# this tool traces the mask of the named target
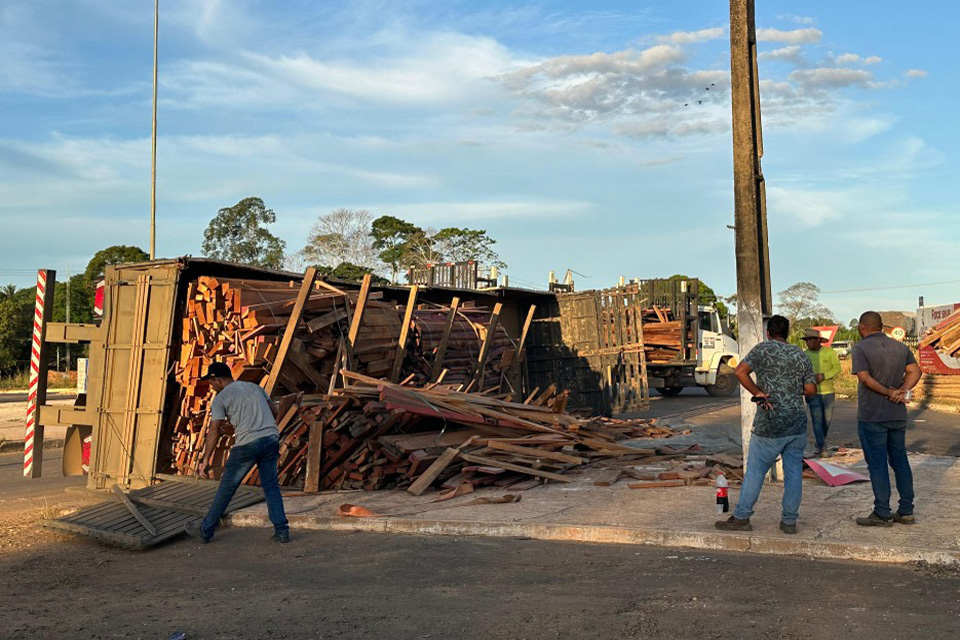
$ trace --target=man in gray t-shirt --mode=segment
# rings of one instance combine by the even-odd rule
[[[855,519],[858,525],[890,527],[893,522],[904,524],[915,524],[913,479],[905,445],[907,392],[916,385],[922,374],[911,351],[904,345],[882,333],[882,320],[878,312],[868,311],[860,316],[858,330],[862,338],[852,349],[852,373],[858,377],[858,431],[875,498],[873,511],[868,516]],[[888,465],[893,468],[899,497],[898,511],[892,514],[890,506],[891,491]]]
[[[735,371],[740,383],[758,402],[758,410],[754,421],[745,474],[736,509],[729,519],[714,523],[717,529],[732,531],[751,531],[750,518],[762,488],[766,474],[779,457],[783,459],[784,488],[780,529],[789,535],[797,532],[796,526],[802,494],[802,457],[806,442],[807,420],[803,397],[816,393],[815,375],[809,358],[796,346],[785,342],[789,332],[789,322],[784,316],[774,315],[767,322],[767,340],[756,345],[744,358]]]
[[[276,409],[262,388],[251,383],[233,380],[231,370],[224,363],[212,363],[204,377],[217,393],[211,405],[211,420],[202,452],[199,473],[204,476],[215,451],[221,428],[227,422],[234,426],[235,443],[230,451],[215,498],[202,523],[192,521],[184,527],[187,533],[204,541],[209,542],[219,521],[240,484],[253,467],[257,466],[261,485],[267,504],[269,516],[275,530],[273,540],[284,543],[289,541],[289,527],[284,511],[279,485],[277,467],[279,456],[279,432],[276,422]]]

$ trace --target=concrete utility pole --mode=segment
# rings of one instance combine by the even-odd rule
[[[153,99],[152,122],[151,151],[151,214],[149,248],[149,258],[153,261],[156,257],[155,245],[156,227],[156,158],[157,136],[157,94],[158,72],[158,34],[159,12],[159,0],[155,0],[154,45],[153,70]]]
[[[737,280],[738,338],[741,359],[758,343],[764,339],[764,318],[772,315],[772,299],[770,279],[764,178],[760,162],[763,152],[757,60],[754,0],[730,0],[731,79],[736,255]],[[748,459],[750,433],[756,409],[747,392],[741,387],[741,422],[744,462]]]

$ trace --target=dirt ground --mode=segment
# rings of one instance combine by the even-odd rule
[[[960,578],[918,568],[633,547],[513,540],[303,532],[288,546],[270,542],[268,530],[226,529],[208,546],[186,538],[147,552],[119,551],[51,532],[30,529],[31,548],[0,557],[0,581],[5,639],[70,637],[166,639],[179,630],[189,639],[289,638],[454,638],[496,640],[564,638],[779,638],[784,639],[953,638],[960,625]]]

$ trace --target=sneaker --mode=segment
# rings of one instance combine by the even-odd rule
[[[727,520],[723,520],[715,522],[715,528],[727,531],[752,531],[752,526],[749,519],[739,519],[734,516],[730,516]]]
[[[290,542],[290,537],[289,533],[280,534],[274,533],[270,540],[280,543],[286,543]]]
[[[874,512],[872,512],[866,517],[860,517],[856,518],[856,525],[865,526],[892,527],[893,522],[893,518],[887,519],[883,519]]]
[[[894,512],[892,515],[893,522],[906,525],[911,525],[916,524],[916,520],[914,514],[907,515],[903,515],[898,512]]]
[[[781,520],[779,527],[781,531],[787,534],[797,534],[797,527],[796,523],[787,524]]]
[[[203,535],[201,524],[199,521],[194,520],[186,523],[184,527],[185,532],[190,536],[198,539],[205,543],[210,542],[211,538]]]

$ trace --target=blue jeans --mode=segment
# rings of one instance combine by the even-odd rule
[[[835,401],[835,394],[815,394],[806,399],[811,418],[813,431],[817,450],[821,451],[825,448],[827,436],[832,418]]]
[[[258,468],[261,486],[266,499],[269,517],[277,534],[281,535],[288,534],[289,530],[288,522],[285,515],[279,485],[277,468],[279,455],[279,442],[277,438],[265,437],[241,446],[234,446],[231,450],[214,500],[201,525],[202,535],[208,540],[213,537],[214,531],[241,482],[255,464]]]
[[[909,464],[905,444],[906,421],[875,422],[858,421],[858,430],[864,456],[868,466],[871,483],[875,499],[874,510],[877,515],[885,519],[891,518],[890,500],[891,490],[888,465],[893,468],[899,499],[898,511],[902,515],[912,515],[914,508],[914,495],[912,471]]]
[[[784,484],[781,521],[787,524],[794,524],[798,517],[802,494],[803,452],[806,445],[806,433],[778,438],[767,438],[753,435],[750,440],[746,472],[740,492],[738,504],[733,515],[739,519],[749,519],[753,514],[753,508],[760,494],[766,475],[779,455],[783,460]]]

